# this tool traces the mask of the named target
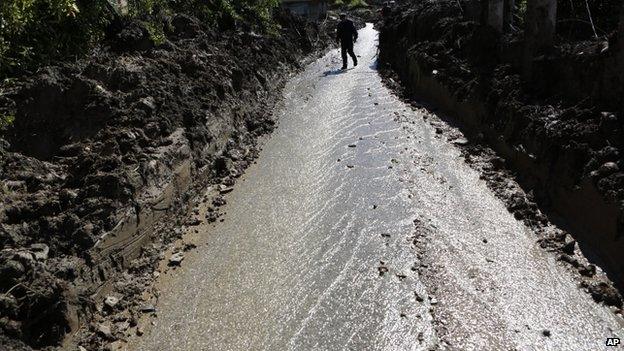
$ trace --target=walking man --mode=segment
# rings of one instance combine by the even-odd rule
[[[341,45],[341,51],[343,63],[342,69],[344,70],[347,69],[348,62],[347,53],[351,57],[355,66],[357,66],[357,58],[353,50],[354,42],[358,39],[358,34],[356,28],[351,20],[347,19],[346,14],[339,15],[341,20],[337,26],[337,39]]]

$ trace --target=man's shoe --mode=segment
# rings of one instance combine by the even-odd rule
[[[340,69],[345,70],[349,67],[345,66],[344,66]]]
[[[354,61],[354,66],[357,66],[358,64],[358,62],[356,61]]]

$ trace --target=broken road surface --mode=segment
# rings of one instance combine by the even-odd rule
[[[608,337],[624,337],[618,318],[607,308],[594,302],[588,294],[578,288],[574,276],[536,243],[536,234],[514,218],[462,158],[457,146],[438,136],[435,129],[422,119],[426,110],[415,110],[402,102],[385,87],[375,69],[377,32],[369,25],[361,31],[355,50],[361,57],[360,66],[345,72],[333,70],[341,65],[336,49],[312,64],[288,84],[283,104],[277,109],[279,127],[267,142],[257,161],[226,197],[224,221],[215,225],[201,224],[197,250],[187,253],[181,266],[161,276],[157,314],[143,336],[130,341],[129,350],[419,350],[442,349],[473,350],[602,350]],[[421,248],[414,246],[415,239],[424,244]]]

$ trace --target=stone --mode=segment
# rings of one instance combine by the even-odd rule
[[[120,300],[117,297],[113,296],[107,296],[104,301],[104,304],[109,307],[112,308],[113,308],[118,304]]]
[[[229,193],[233,191],[233,188],[222,184],[219,186],[219,190],[220,194],[225,194]]]
[[[152,305],[151,305],[147,304],[149,305],[144,305],[140,307],[140,311],[144,313],[149,313],[156,312],[156,308]]]
[[[49,248],[46,244],[40,243],[36,243],[38,244],[32,244],[30,248],[36,260],[40,261],[44,261],[47,260],[49,253]]]
[[[179,252],[175,253],[169,258],[169,265],[174,266],[180,266],[182,261],[184,260],[184,256],[183,253]]]
[[[105,324],[98,324],[97,328],[97,332],[103,336],[109,339],[113,339],[113,335],[110,326],[109,326]]]
[[[456,145],[463,146],[467,145],[470,142],[465,138],[461,137],[452,141],[452,143]]]
[[[156,104],[154,98],[150,96],[143,98],[140,101],[141,105],[149,110],[153,110],[152,111],[156,109]]]
[[[573,255],[575,251],[576,243],[577,242],[573,240],[571,241],[566,243],[562,246],[562,250],[565,254],[569,255]]]
[[[619,169],[618,165],[614,162],[605,162],[598,170],[599,174],[603,176],[609,175],[618,171],[619,171]]]

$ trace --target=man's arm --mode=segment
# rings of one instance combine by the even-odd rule
[[[358,32],[353,23],[351,23],[351,29],[354,43],[356,40],[357,42],[358,36]]]
[[[341,40],[342,28],[341,24],[339,23],[336,28],[336,40],[339,41]]]

